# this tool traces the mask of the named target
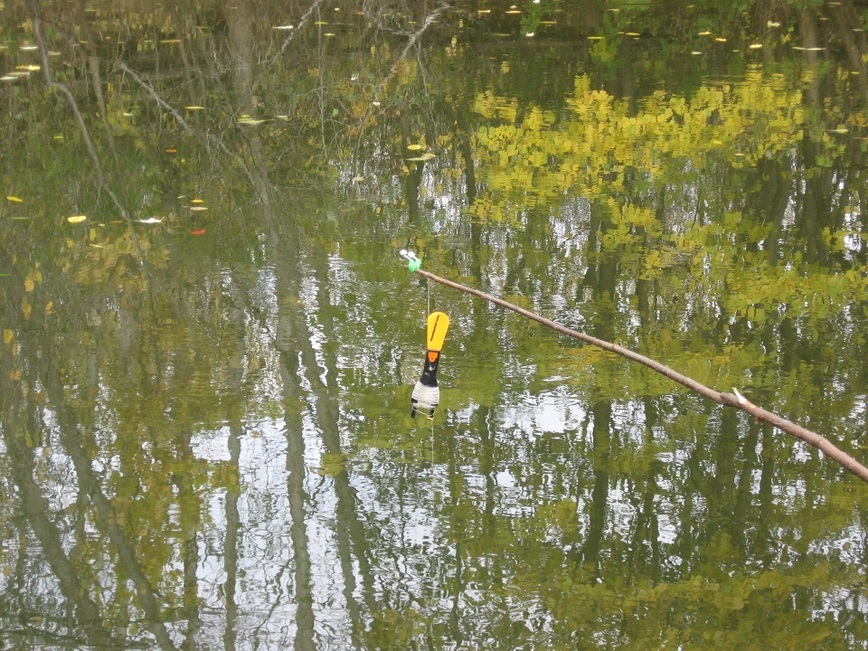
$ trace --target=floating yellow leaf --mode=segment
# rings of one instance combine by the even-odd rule
[[[72,224],[77,224],[86,221],[87,217],[84,215],[74,215],[76,216],[71,216],[67,218],[67,221]]]
[[[430,160],[436,158],[436,155],[430,152],[426,152],[417,157],[413,157],[405,159],[410,162],[422,162]]]
[[[255,126],[263,123],[267,120],[260,119],[256,119],[246,114],[242,114],[237,121],[240,124],[252,125]]]
[[[208,210],[206,206],[199,205],[195,205],[190,207],[191,212],[192,211],[203,211]]]
[[[14,334],[13,330],[9,329],[3,329],[3,340],[5,345],[11,344],[14,338]]]
[[[759,43],[754,43],[749,45],[749,49],[761,49],[763,46],[763,44]]]
[[[45,305],[44,310],[45,315],[51,315],[53,312],[53,301],[50,301]]]
[[[200,198],[196,198],[189,200],[194,204],[203,204],[204,202],[204,200]]]
[[[9,379],[13,381],[18,381],[21,377],[21,373],[20,369],[12,369],[9,373]]]
[[[18,198],[20,197],[10,195],[6,195],[6,199],[11,202],[22,203],[24,199]]]
[[[409,144],[411,145],[407,145],[407,149],[412,151],[416,151],[424,149],[422,148],[424,147],[420,144]]]
[[[191,111],[195,111],[204,110],[205,106],[195,105],[189,105],[184,107],[185,109],[186,110]]]
[[[710,31],[704,31],[697,34],[700,36],[708,36],[712,34],[712,32]]]
[[[24,281],[24,286],[25,292],[31,292],[34,290],[35,284],[33,279],[28,277]]]

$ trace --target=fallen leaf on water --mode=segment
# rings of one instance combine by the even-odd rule
[[[13,330],[9,329],[4,329],[3,334],[3,338],[4,344],[8,345],[12,342],[14,338],[14,334]]]
[[[256,119],[247,114],[243,114],[238,118],[237,122],[240,124],[252,125],[254,126],[259,125],[267,121],[263,119]]]
[[[423,149],[423,146],[420,144],[411,144],[406,146],[406,148],[411,151],[418,151]]]
[[[185,110],[191,111],[195,111],[204,110],[205,106],[195,105],[191,105],[187,106],[184,106]]]
[[[16,196],[11,195],[7,195],[6,198],[9,202],[23,203],[23,199],[20,198]]]
[[[74,215],[76,216],[71,216],[67,218],[67,221],[72,224],[77,224],[85,221],[88,218],[84,215]]]
[[[193,211],[204,211],[208,209],[207,206],[199,205],[192,205],[194,206],[190,206],[190,210]]]
[[[194,204],[200,204],[204,203],[204,200],[200,198],[196,198],[189,200]]]
[[[202,235],[206,233],[206,229],[202,228],[198,228],[200,229],[192,229],[191,231],[191,235],[198,236],[198,235]]]
[[[145,224],[151,224],[160,223],[162,222],[162,218],[152,217],[148,217],[150,218],[136,220],[140,223]]]
[[[413,157],[405,159],[410,162],[422,162],[430,160],[436,158],[436,155],[430,152],[426,152],[417,157]]]
[[[31,292],[34,290],[35,284],[32,278],[26,278],[24,281],[24,286],[25,292]]]

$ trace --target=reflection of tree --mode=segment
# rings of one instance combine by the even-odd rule
[[[803,470],[766,428],[704,409],[643,375],[579,349],[541,338],[483,304],[449,303],[465,327],[450,358],[464,387],[449,398],[467,412],[446,416],[450,439],[437,438],[432,483],[445,497],[433,502],[414,458],[419,442],[407,440],[381,390],[396,386],[410,293],[387,265],[394,239],[411,229],[428,248],[425,264],[510,292],[588,325],[599,335],[673,353],[673,363],[735,384],[750,376],[766,396],[788,381],[828,388],[803,399],[833,401],[843,422],[864,384],[864,370],[835,349],[857,355],[865,348],[846,313],[858,293],[864,249],[853,254],[835,243],[849,227],[840,215],[859,198],[858,142],[825,130],[862,120],[855,106],[827,102],[850,88],[818,57],[815,105],[755,69],[729,85],[673,84],[666,92],[646,92],[643,63],[651,39],[623,42],[609,52],[571,43],[569,66],[588,75],[543,75],[563,55],[544,46],[466,48],[463,33],[447,48],[412,50],[394,65],[425,16],[423,3],[378,3],[402,12],[356,38],[365,46],[344,57],[323,26],[285,38],[271,29],[286,3],[199,6],[200,15],[154,7],[129,24],[124,69],[101,59],[100,78],[113,82],[83,115],[113,130],[119,161],[106,179],[126,178],[125,198],[159,193],[157,200],[132,201],[130,213],[165,217],[159,231],[87,225],[78,231],[58,227],[58,213],[95,194],[100,181],[75,155],[80,143],[48,150],[55,167],[36,175],[25,147],[15,176],[28,191],[42,184],[58,206],[27,205],[33,221],[13,224],[0,235],[14,279],[3,278],[4,324],[16,338],[3,348],[3,414],[26,393],[31,414],[43,409],[39,380],[26,372],[50,351],[56,367],[49,405],[69,404],[61,447],[81,477],[75,524],[83,561],[48,554],[67,542],[59,522],[40,520],[39,457],[9,434],[19,426],[7,418],[2,428],[22,506],[88,642],[104,641],[91,616],[110,611],[80,567],[113,568],[86,537],[119,541],[115,575],[133,558],[131,580],[147,593],[182,594],[188,646],[210,634],[199,591],[220,588],[224,646],[235,647],[246,629],[244,458],[251,414],[271,413],[253,367],[275,347],[286,442],[285,481],[297,647],[313,648],[320,628],[317,581],[322,563],[332,563],[357,647],[400,633],[417,644],[446,634],[465,642],[486,626],[520,646],[544,637],[510,618],[509,604],[536,604],[559,639],[617,629],[628,640],[647,640],[648,631],[691,630],[691,617],[757,623],[753,613],[772,613],[782,640],[786,629],[829,632],[763,597],[773,592],[817,603],[847,585],[836,559],[820,567],[805,542],[851,525],[852,502],[832,491],[835,469]],[[538,458],[551,441],[504,426],[504,404],[547,374],[588,409],[588,432],[567,431],[572,456],[546,466]],[[9,137],[36,148],[72,123],[67,109],[9,92],[10,107],[26,113],[28,125]],[[614,39],[624,17],[605,17],[599,3],[565,3],[572,30],[603,29]],[[198,577],[203,535],[223,526],[221,579]],[[226,427],[228,462],[204,462],[193,455],[193,436]],[[191,217],[180,197],[208,193],[207,239],[186,238]],[[417,507],[429,519],[435,540],[425,547],[402,536]],[[404,144],[423,139],[438,158],[403,172]],[[321,491],[334,499],[324,518],[305,461],[323,451]],[[164,644],[160,596],[134,602]],[[495,478],[508,467],[527,508],[515,510]],[[438,207],[408,225],[401,192],[412,210],[420,196],[436,197]],[[383,454],[356,464],[363,431],[373,432]],[[97,49],[85,63],[53,64],[57,74],[92,72]],[[212,11],[221,15],[221,29],[201,33],[191,27]],[[762,565],[764,575],[728,577],[743,559]],[[314,522],[332,534],[328,557],[313,543]],[[835,289],[820,316],[802,299]],[[645,14],[657,35],[673,2]],[[806,561],[789,566],[770,550],[793,547]],[[135,263],[134,233],[152,270],[144,279]],[[675,27],[696,39],[689,16],[678,15]],[[60,75],[80,100],[94,91]],[[331,3],[293,5],[297,15],[316,5],[327,18]],[[687,55],[671,59],[673,71],[691,70]],[[108,161],[111,146],[97,135],[93,146]],[[828,21],[816,22],[817,43],[828,37]],[[684,633],[672,646],[701,644]],[[797,133],[813,109],[811,134]],[[591,8],[593,25],[578,20],[580,10]],[[244,112],[266,123],[238,124]],[[222,496],[219,513],[203,496]],[[515,366],[537,369],[516,380]],[[58,180],[75,177],[79,194]],[[657,536],[668,523],[674,543]],[[184,112],[194,102],[208,111]]]
[[[56,523],[50,519],[51,506],[43,494],[42,489],[35,477],[35,465],[32,448],[26,442],[36,434],[27,425],[19,420],[19,414],[14,402],[3,400],[0,404],[4,404],[2,428],[6,453],[9,458],[13,480],[18,489],[22,512],[36,538],[47,561],[58,582],[61,595],[74,608],[75,620],[71,628],[81,627],[89,646],[114,645],[113,635],[102,627],[103,616],[98,605],[91,596],[94,580],[72,557],[64,548],[61,533]],[[10,390],[14,391],[14,385],[0,388],[5,393]],[[53,624],[62,625],[62,619]]]

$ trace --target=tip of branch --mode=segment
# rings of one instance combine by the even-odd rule
[[[746,405],[748,404],[748,400],[739,392],[737,388],[733,388],[734,395],[735,395],[738,401],[739,405]]]

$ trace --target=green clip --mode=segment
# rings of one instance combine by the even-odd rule
[[[410,272],[415,272],[419,270],[421,266],[421,259],[417,258],[412,258],[408,260],[408,268]]]

